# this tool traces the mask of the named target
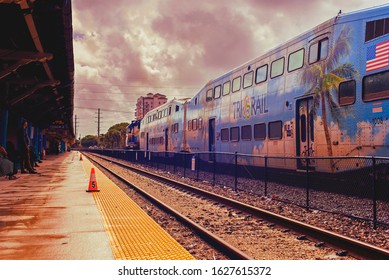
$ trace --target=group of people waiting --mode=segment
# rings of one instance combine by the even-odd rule
[[[0,145],[0,174],[7,176],[9,180],[14,180],[19,178],[15,175],[19,172],[18,171],[17,165],[20,164],[20,169],[21,173],[26,173],[35,174],[37,173],[34,167],[40,167],[36,162],[42,163],[41,162],[36,155],[32,146],[30,146],[30,140],[28,136],[27,129],[28,122],[24,120],[21,127],[18,131],[18,145],[19,149],[17,150],[13,144],[9,140],[7,143],[7,149]]]

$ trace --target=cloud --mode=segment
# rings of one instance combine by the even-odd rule
[[[241,14],[233,9],[233,5],[227,6],[219,5],[222,1],[212,1],[213,5],[209,4],[204,6],[181,4],[181,0],[162,1],[159,7],[160,15],[152,23],[152,27],[154,32],[171,44],[179,45],[183,51],[173,60],[169,61],[171,63],[181,62],[180,67],[181,69],[180,74],[184,80],[188,80],[182,75],[194,75],[199,78],[199,73],[204,73],[204,69],[213,72],[223,72],[249,59],[254,52],[255,43],[251,35],[250,26],[250,21]],[[204,82],[210,79],[203,77]],[[173,10],[169,7],[175,7]]]
[[[323,1],[287,0],[245,0],[235,1],[215,0],[211,1],[153,0],[117,0],[110,2],[103,0],[77,0],[72,2],[73,8],[74,49],[75,57],[75,98],[76,114],[85,114],[81,127],[94,131],[95,123],[87,121],[93,111],[100,107],[106,110],[105,119],[108,127],[117,123],[118,115],[108,112],[121,111],[123,107],[134,111],[136,98],[149,92],[160,92],[170,97],[191,97],[207,82],[256,57],[336,15],[338,11],[349,12],[359,8],[380,4],[386,1],[354,0],[340,2],[333,0]],[[133,115],[123,113],[123,119],[130,121]],[[104,101],[85,101],[85,99],[99,99]]]

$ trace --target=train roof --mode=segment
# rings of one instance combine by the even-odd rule
[[[164,109],[172,105],[181,105],[185,104],[188,100],[190,98],[182,98],[178,99],[174,98],[172,100],[165,102],[167,103],[162,104],[159,106],[151,110],[146,113],[143,119],[147,116],[150,115],[151,115]]]
[[[346,22],[350,21],[359,20],[363,18],[365,19],[371,17],[376,17],[387,14],[389,13],[389,4],[384,4],[382,5],[374,6],[372,7],[346,13],[340,13],[338,21],[341,22]]]
[[[259,56],[248,61],[235,68],[208,82],[200,89],[192,99],[199,95],[204,89],[211,84],[217,83],[224,78],[231,76],[235,72],[244,69],[258,61],[274,54],[289,46],[307,38],[308,37],[314,35],[318,31],[326,28],[337,23],[344,23],[346,22],[364,19],[371,17],[377,17],[381,15],[389,14],[389,4],[380,5],[347,13],[342,13],[341,11],[335,16],[312,28],[273,48]]]

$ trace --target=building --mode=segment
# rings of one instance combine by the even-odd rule
[[[135,116],[137,120],[141,120],[147,112],[167,102],[167,97],[164,95],[159,93],[153,94],[154,93],[149,93],[145,96],[139,97],[137,101],[136,107]]]

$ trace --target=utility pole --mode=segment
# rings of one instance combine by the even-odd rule
[[[100,122],[101,116],[100,108],[98,108],[97,116],[98,122],[97,120],[98,125],[97,130],[97,141],[99,145],[100,139],[100,128],[101,120]]]
[[[75,135],[77,141],[77,115],[75,115],[74,125],[75,131]]]

